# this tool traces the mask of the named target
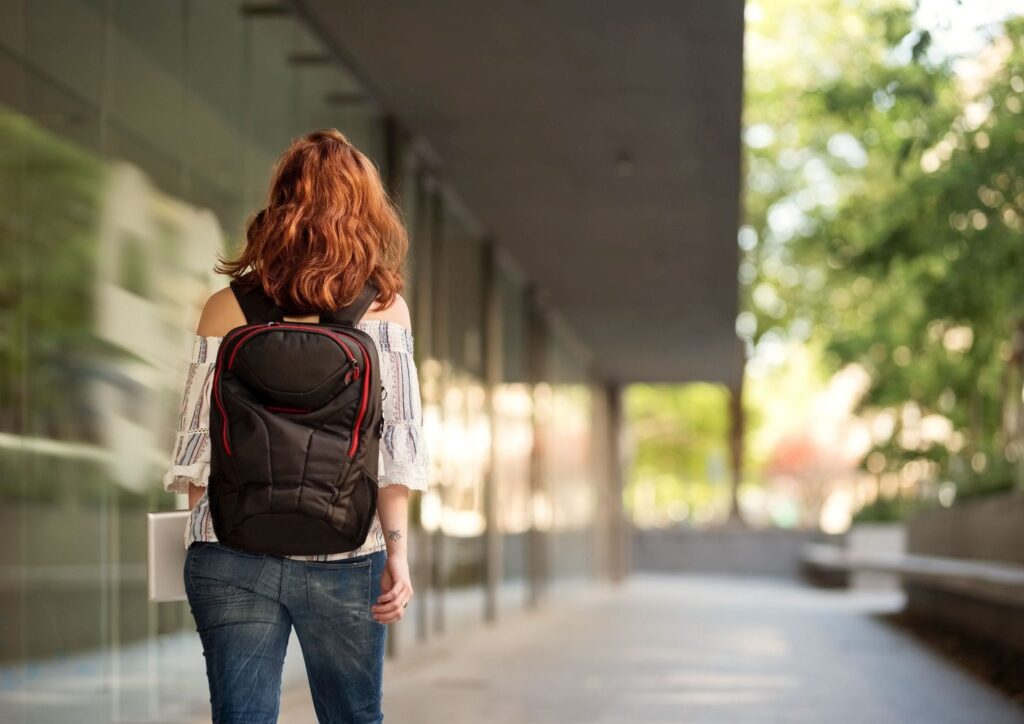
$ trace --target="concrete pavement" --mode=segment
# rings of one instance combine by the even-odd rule
[[[566,606],[508,616],[500,627],[476,626],[411,650],[400,660],[388,663],[385,675],[385,721],[395,723],[493,724],[548,723],[785,723],[1014,724],[1024,721],[1024,709],[872,615],[899,609],[899,593],[855,593],[815,590],[779,579],[642,574],[619,589],[593,589],[582,595],[572,594]],[[284,695],[281,721],[290,724],[315,723],[307,689],[293,686]]]

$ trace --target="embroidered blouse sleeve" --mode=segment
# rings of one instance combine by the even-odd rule
[[[177,424],[170,467],[163,476],[163,488],[168,491],[187,493],[189,484],[205,487],[208,483],[210,460],[209,421],[211,387],[215,361],[222,337],[196,336],[192,347]]]
[[[413,356],[413,336],[410,329],[395,323],[380,322],[379,327],[379,345],[383,391],[383,427],[380,450],[379,485],[402,484],[412,489],[426,490],[429,484],[430,463],[422,426],[422,409],[417,370]]]

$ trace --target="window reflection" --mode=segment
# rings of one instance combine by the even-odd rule
[[[428,534],[415,552],[425,594],[418,603],[447,628],[482,619],[488,560],[485,542],[490,524],[500,535],[499,565],[505,609],[520,607],[529,581],[581,570],[589,553],[575,541],[594,526],[593,425],[586,356],[552,327],[535,340],[529,327],[526,281],[508,262],[489,275],[480,225],[411,144],[389,159],[382,111],[303,23],[287,13],[253,13],[239,0],[100,3],[93,0],[0,1],[7,23],[0,24],[0,156],[0,496],[0,525],[9,543],[0,547],[0,701],[1,719],[23,720],[54,719],[86,698],[84,683],[102,682],[97,720],[182,720],[209,705],[200,650],[185,603],[154,605],[145,598],[145,512],[185,504],[159,487],[170,450],[191,340],[204,300],[228,281],[211,273],[217,251],[240,245],[245,218],[261,206],[275,158],[293,137],[319,126],[338,127],[383,169],[396,170],[394,181],[411,235],[408,299],[414,315],[425,429],[434,464],[431,489],[413,502],[413,524]],[[496,365],[486,366],[484,300],[495,284],[500,306]],[[497,369],[499,382],[489,391],[485,384],[485,369]],[[286,685],[302,680],[302,668],[286,672]],[[488,484],[498,503],[488,521]],[[545,364],[534,370],[533,352],[546,356]],[[70,674],[65,659],[80,656]]]

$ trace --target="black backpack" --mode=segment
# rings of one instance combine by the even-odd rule
[[[220,543],[248,551],[281,555],[337,553],[353,550],[363,545],[376,512],[379,439],[382,426],[382,390],[377,350],[373,339],[355,326],[376,297],[377,290],[369,282],[353,304],[331,312],[321,312],[319,323],[283,321],[284,316],[297,316],[276,305],[259,283],[251,284],[235,280],[230,283],[248,323],[230,330],[221,341],[212,383],[210,417],[211,467],[207,493],[214,531]]]

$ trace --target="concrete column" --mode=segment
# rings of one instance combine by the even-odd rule
[[[623,495],[625,483],[625,435],[622,397],[623,393],[621,385],[608,382],[605,386],[605,401],[607,412],[606,426],[607,452],[607,479],[608,501],[606,526],[608,531],[608,567],[610,580],[615,583],[620,583],[627,577],[630,568],[631,548],[631,523],[627,518],[623,503]]]
[[[501,299],[498,283],[500,271],[496,247],[488,241],[485,248],[485,256],[482,305],[483,311],[483,361],[485,392],[485,408],[491,435],[491,441],[484,483],[485,529],[485,620],[493,622],[498,618],[498,597],[503,575],[503,537],[498,525],[498,514],[501,493],[497,485],[497,456],[495,452],[496,416],[494,406],[494,397],[503,375],[503,333]]]
[[[400,199],[402,195],[407,190],[403,186],[403,172],[407,142],[407,138],[394,115],[386,114],[381,121],[384,144],[384,158],[382,164],[382,179],[390,195],[396,200]]]
[[[386,116],[381,121],[383,134],[385,139],[383,164],[385,169],[382,180],[386,189],[393,198],[397,198],[400,192],[401,175],[398,171],[402,151],[397,123],[392,116]],[[400,624],[392,627],[391,635],[387,636],[386,641],[385,653],[387,657],[394,658],[397,654],[400,646],[399,641],[404,632],[404,627]]]
[[[444,225],[444,196],[439,184],[435,184],[431,195],[430,220],[432,283],[430,291],[432,299],[432,356],[442,364],[441,376],[442,392],[449,376],[447,371],[451,363],[449,356],[450,351],[449,334],[450,319],[447,301],[448,269],[447,262],[448,248]],[[431,579],[434,589],[433,630],[440,635],[445,629],[445,605],[446,583],[445,536],[440,528],[431,535]]]
[[[592,482],[594,493],[594,519],[592,523],[593,534],[590,554],[594,563],[592,570],[594,578],[600,581],[610,581],[612,577],[611,572],[611,516],[609,512],[613,496],[610,475],[610,452],[611,438],[609,420],[608,400],[605,383],[595,376],[589,387],[592,401],[591,420],[591,454],[590,459]]]
[[[434,325],[434,311],[433,220],[434,189],[435,181],[424,169],[417,176],[414,227],[412,231],[411,248],[414,258],[413,268],[415,275],[414,296],[411,310],[416,337],[415,354],[417,364],[422,371],[425,360],[435,357],[433,329]],[[434,592],[433,535],[416,525],[414,540],[409,542],[416,545],[417,551],[414,574],[414,584],[421,604],[417,607],[415,626],[417,640],[426,640],[429,635],[429,617],[430,605]]]
[[[549,567],[547,545],[547,532],[538,528],[534,513],[534,496],[546,493],[546,425],[542,423],[534,408],[533,419],[533,444],[531,452],[530,466],[531,515],[532,523],[528,538],[528,585],[527,606],[534,607],[539,605],[544,597],[548,587]],[[528,378],[534,390],[539,383],[549,381],[546,357],[546,324],[534,289],[527,291]]]

